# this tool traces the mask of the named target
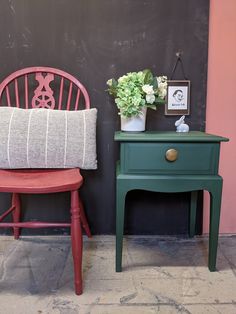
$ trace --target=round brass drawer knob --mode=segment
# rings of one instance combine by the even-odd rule
[[[178,156],[178,151],[175,149],[169,149],[168,151],[167,149],[165,156],[168,161],[172,162],[177,160]]]

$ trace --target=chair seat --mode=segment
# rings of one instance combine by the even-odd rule
[[[39,194],[44,193],[51,193],[69,191],[76,190],[82,185],[83,179],[78,168],[71,169],[21,169],[14,170],[10,169],[4,170],[0,169],[0,180],[1,184],[0,188],[0,192],[31,193],[35,193]]]

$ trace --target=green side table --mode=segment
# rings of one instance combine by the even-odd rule
[[[222,178],[218,174],[220,147],[220,143],[228,141],[227,138],[196,131],[187,133],[165,132],[142,132],[138,133],[120,132],[115,132],[115,141],[120,142],[120,160],[117,165],[116,188],[116,272],[122,272],[122,254],[124,222],[125,200],[127,192],[137,189],[144,190],[169,193],[180,192],[191,192],[190,217],[190,229],[189,233],[191,237],[195,235],[196,211],[197,195],[199,190],[207,190],[210,194],[210,220],[209,243],[209,251],[208,266],[210,271],[216,271],[216,262],[222,189]]]

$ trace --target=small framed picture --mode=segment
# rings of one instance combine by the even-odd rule
[[[189,115],[190,113],[190,81],[186,80],[170,80],[169,82],[168,80],[167,93],[167,97],[165,107],[165,114],[168,115]]]

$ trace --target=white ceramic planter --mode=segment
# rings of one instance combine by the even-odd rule
[[[145,106],[142,111],[138,116],[135,116],[130,118],[122,117],[121,115],[121,131],[134,132],[138,132],[145,131],[146,119],[146,115],[147,107]]]

